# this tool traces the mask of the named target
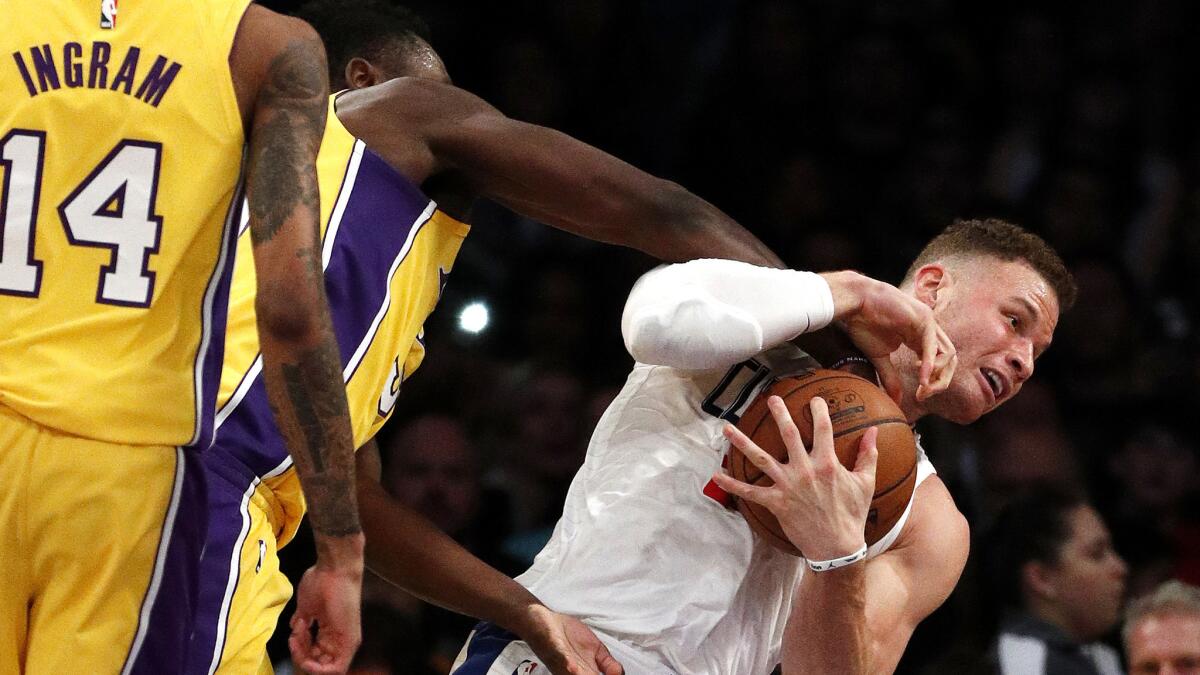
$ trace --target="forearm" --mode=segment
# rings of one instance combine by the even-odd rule
[[[376,482],[365,476],[359,476],[358,485],[366,543],[366,564],[378,575],[426,601],[456,612],[490,621],[520,635],[525,635],[529,610],[541,603],[522,586],[477,558],[431,524],[428,520],[395,500]]]
[[[258,320],[265,386],[275,421],[284,439],[300,479],[321,561],[337,564],[358,560],[356,566],[361,567],[362,544],[356,499],[353,442],[339,352],[328,313],[317,254],[314,250],[305,262],[295,266],[286,290],[276,283],[259,283]]]
[[[651,175],[595,147],[552,129],[509,119],[482,100],[451,86],[415,83],[398,91],[393,113],[403,118],[395,120],[407,128],[426,128],[435,157],[463,174],[481,194],[531,218],[590,239],[631,247],[668,262],[707,258],[733,259],[769,267],[783,267],[781,260],[753,235],[722,211],[675,183]]]
[[[626,202],[636,210],[627,216],[628,222],[642,224],[637,230],[640,236],[637,248],[661,260],[675,262],[707,258],[729,259],[769,268],[786,268],[781,259],[755,236],[718,208],[679,185],[645,176],[657,187],[648,199],[630,199]],[[630,192],[642,189],[644,183],[639,182],[625,187]]]
[[[866,614],[866,563],[860,563],[820,573],[806,571],[797,591],[785,630],[783,646],[783,674],[800,675],[807,673],[836,673],[850,675],[870,672],[870,639]]]
[[[264,330],[261,334],[264,380],[275,421],[288,447],[304,492],[309,516],[317,541],[319,554],[332,544],[329,538],[361,538],[361,530],[356,499],[351,431],[338,351],[329,326],[325,325],[304,341],[280,340]],[[353,547],[361,550],[361,542]]]
[[[323,286],[317,222],[319,207],[315,160],[325,122],[327,91],[324,51],[318,38],[306,25],[271,59],[257,97],[251,130],[247,179],[249,218],[257,276],[256,309],[266,389],[275,420],[293,459],[304,490],[322,561],[361,567],[361,530],[356,509],[352,436],[339,356]]]
[[[738,362],[805,332],[816,330],[828,324],[835,316],[834,297],[827,282],[811,273],[765,268],[727,260],[699,260],[657,269],[644,276],[630,294],[622,319],[622,329],[627,348],[637,361],[688,369],[715,368]]]
[[[589,238],[630,247],[667,262],[680,262],[704,258],[730,259],[771,268],[785,267],[780,258],[756,237],[721,210],[675,183],[652,176],[610,155],[556,132],[538,128],[534,134],[545,135],[562,146],[555,154],[559,161],[525,163],[516,170],[530,173],[525,179],[510,183],[516,193],[501,201],[514,210],[557,227]],[[562,166],[557,163],[567,158],[573,165]]]

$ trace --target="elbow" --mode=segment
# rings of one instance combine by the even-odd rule
[[[762,335],[757,326],[732,315],[714,316],[709,307],[701,301],[683,301],[666,312],[646,311],[634,314],[627,319],[625,334],[626,347],[636,361],[645,364],[666,366],[687,370],[703,370],[724,367],[762,351]]]
[[[629,353],[637,362],[655,365],[674,365],[675,357],[682,355],[679,342],[664,323],[651,314],[643,313],[631,319],[625,332],[625,345]]]
[[[266,297],[259,292],[256,302],[257,323],[260,335],[273,341],[291,344],[304,344],[313,342],[320,333],[322,324],[320,312],[323,307],[314,299],[306,301],[291,297],[279,297],[281,294],[267,294],[275,297]]]

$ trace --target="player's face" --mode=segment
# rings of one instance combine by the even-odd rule
[[[946,269],[953,282],[938,292],[934,307],[935,316],[957,349],[958,365],[949,389],[928,401],[929,411],[957,423],[966,424],[974,421],[1016,395],[1034,371],[1034,361],[1049,345],[1060,314],[1057,298],[1045,279],[1025,263],[984,257],[961,263]]]
[[[1058,607],[1058,612],[1070,625],[1077,636],[1090,640],[1099,637],[1116,625],[1123,602],[1127,575],[1126,564],[1113,548],[1108,530],[1094,510],[1088,506],[1078,506],[1068,517],[1070,536],[1060,551],[1058,563],[1048,566],[1047,574],[1052,593],[1052,602]]]
[[[1130,675],[1200,675],[1200,615],[1183,613],[1165,613],[1145,617],[1139,621],[1129,636],[1127,647]]]

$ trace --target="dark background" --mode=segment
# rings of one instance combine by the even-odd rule
[[[510,116],[563,130],[658,175],[677,181],[733,215],[797,269],[854,268],[895,283],[922,244],[956,217],[1005,217],[1041,234],[1061,251],[1082,289],[1031,384],[1001,411],[966,429],[929,421],[919,424],[930,457],[978,533],[1011,491],[1039,479],[1084,487],[1112,528],[1135,594],[1170,576],[1200,582],[1195,426],[1200,350],[1196,321],[1200,292],[1200,137],[1197,133],[1195,2],[1157,0],[1134,3],[960,3],[947,0],[641,0],[521,0],[501,3],[412,2],[433,29],[433,41],[458,85],[482,96]],[[402,391],[395,418],[381,438],[387,460],[413,469],[413,479],[454,483],[422,507],[463,512],[455,536],[501,568],[518,573],[545,536],[595,420],[632,365],[620,342],[619,311],[632,281],[654,263],[640,254],[576,240],[484,203],[440,305],[426,327],[427,362]],[[974,559],[953,597],[918,630],[899,672],[958,672],[987,644],[997,615]],[[365,655],[403,648],[416,660],[452,656],[470,626],[370,585]],[[452,417],[467,459],[440,475],[416,461],[399,427],[434,412]],[[474,337],[456,329],[459,309],[471,299],[489,303],[493,323]],[[287,568],[302,570],[310,553],[303,538],[283,552]]]

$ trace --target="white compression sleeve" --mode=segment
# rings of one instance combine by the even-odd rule
[[[832,321],[834,313],[833,295],[824,279],[813,273],[760,267],[737,261],[706,259],[660,267],[644,275],[635,285],[627,301],[622,318],[622,332],[628,352],[639,362],[695,370],[723,367],[751,357],[760,352],[806,332],[820,329]]]

